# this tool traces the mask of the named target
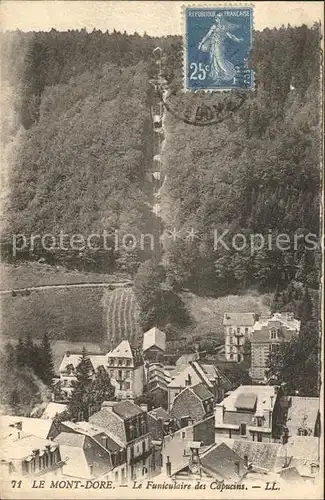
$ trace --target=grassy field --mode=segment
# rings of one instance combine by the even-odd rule
[[[91,283],[121,281],[128,279],[126,275],[114,273],[115,274],[104,274],[76,271],[78,270],[69,270],[61,266],[52,266],[35,262],[23,263],[15,265],[1,264],[0,269],[1,281],[0,290],[9,290],[19,288],[24,288],[33,286],[78,283]]]
[[[45,290],[35,291],[26,297],[19,296],[15,297],[9,295],[2,297],[2,319],[1,323],[2,334],[11,338],[25,337],[29,332],[34,339],[41,338],[46,331],[52,340],[63,340],[76,341],[91,340],[99,343],[104,339],[103,315],[101,301],[104,289],[96,288],[78,288],[80,289],[56,290]]]
[[[20,337],[24,338],[29,332],[34,340],[41,339],[44,333],[48,333],[53,344],[54,354],[57,366],[66,350],[81,350],[84,344],[92,352],[108,349],[108,337],[114,337],[115,342],[127,336],[133,341],[141,335],[134,325],[138,314],[132,289],[117,289],[112,292],[99,288],[33,290],[29,296],[18,296],[6,295],[2,297],[2,322],[1,327],[3,340],[7,339],[15,341]],[[192,324],[185,329],[179,329],[178,336],[190,339],[194,337],[205,337],[209,334],[223,342],[224,335],[222,323],[224,312],[244,312],[269,313],[270,296],[252,292],[244,295],[233,295],[216,299],[197,296],[191,293],[183,293],[182,297],[192,318]],[[93,273],[77,273],[60,271],[56,276],[53,271],[45,271],[43,267],[36,271],[34,278],[32,273],[38,266],[10,268],[4,265],[12,287],[16,288],[32,284],[27,279],[29,272],[34,284],[49,284],[50,279],[65,276],[68,283],[73,275],[75,282],[84,281],[86,276],[93,280]],[[99,281],[113,276],[95,275]]]
[[[261,295],[256,292],[247,292],[246,294],[240,295],[230,295],[218,298],[199,297],[191,293],[183,293],[182,297],[192,318],[192,325],[182,331],[183,336],[193,336],[204,337],[208,334],[213,334],[221,340],[224,338],[223,321],[223,316],[225,312],[254,312],[257,314],[267,313],[271,310],[269,306],[271,299],[271,295]]]

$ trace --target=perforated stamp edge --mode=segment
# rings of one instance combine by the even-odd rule
[[[251,8],[251,27],[252,31],[251,36],[251,48],[254,40],[253,37],[253,33],[255,29],[254,18],[255,20],[255,5],[251,3],[237,3],[227,2],[217,3],[212,4],[202,4],[198,3],[183,5],[181,7],[181,22],[182,44],[183,62],[182,66],[183,80],[182,92],[187,93],[196,93],[200,92],[211,93],[231,93],[239,90],[239,89],[223,88],[207,88],[193,89],[187,88],[187,69],[188,63],[186,45],[187,36],[186,15],[186,10],[192,8],[212,9],[217,8]],[[242,91],[249,92],[255,92],[255,79],[254,77],[252,86],[246,89],[240,89]]]

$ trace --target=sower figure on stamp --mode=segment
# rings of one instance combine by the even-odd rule
[[[222,80],[229,81],[233,79],[236,75],[236,67],[227,59],[226,54],[225,41],[227,37],[232,40],[238,43],[242,42],[244,38],[239,38],[230,32],[238,27],[227,22],[216,16],[215,22],[210,29],[206,36],[200,41],[198,48],[203,52],[210,52],[211,60],[211,66],[210,75],[213,80],[218,81]]]

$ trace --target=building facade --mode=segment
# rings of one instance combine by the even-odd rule
[[[164,355],[166,348],[166,334],[162,331],[157,328],[158,327],[154,327],[144,333],[143,338],[143,344],[142,346],[143,356],[145,360],[151,363],[162,362],[164,361]]]
[[[227,377],[215,365],[202,363],[198,361],[189,361],[188,365],[181,365],[180,370],[172,379],[168,386],[168,407],[170,412],[174,399],[184,388],[202,383],[206,386],[209,391],[213,394],[216,402],[220,401],[224,398],[224,394],[231,389],[231,384]]]
[[[269,386],[258,385],[254,386],[240,386],[215,407],[215,421],[216,439],[222,437],[248,440],[271,443],[279,440],[281,433],[282,426],[285,423],[284,416],[281,410],[280,401],[281,389],[276,386]]]
[[[246,340],[251,338],[256,317],[254,313],[227,313],[224,314],[223,323],[225,335],[225,357],[227,361],[240,362],[244,360],[244,348]]]
[[[93,376],[99,369],[104,368],[109,374],[112,385],[115,387],[115,395],[117,399],[127,399],[139,396],[143,393],[144,379],[144,367],[142,357],[139,352],[134,351],[127,340],[123,340],[116,348],[104,355],[93,354],[88,355],[90,375]],[[73,383],[76,379],[76,371],[81,359],[81,354],[76,354],[66,353],[59,367],[61,391],[65,398],[70,397],[73,391]]]
[[[300,328],[300,321],[294,318],[293,313],[277,313],[267,318],[262,318],[254,324],[253,331],[251,338],[251,362],[250,375],[254,382],[261,382],[267,380],[267,363],[270,353],[278,349],[278,347],[281,343],[290,341],[293,336],[299,334]]]
[[[118,438],[125,448],[126,452],[126,480],[134,480],[138,478],[147,478],[150,474],[152,449],[152,440],[148,425],[147,412],[130,401],[127,400],[119,402],[104,402],[101,410],[90,417],[89,422],[93,425],[99,426]]]
[[[112,384],[115,388],[115,395],[117,399],[131,399],[136,397],[142,395],[144,387],[144,365],[140,353],[137,353],[132,350],[130,344],[127,340],[123,340],[116,348],[107,354],[107,368],[110,378]]]

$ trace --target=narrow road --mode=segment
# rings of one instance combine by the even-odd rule
[[[130,279],[129,281],[117,282],[85,282],[61,284],[43,285],[37,285],[29,287],[23,288],[18,288],[7,290],[0,291],[0,295],[4,295],[8,294],[13,295],[22,295],[34,291],[38,291],[56,289],[84,288],[107,288],[111,289],[120,288],[126,288],[132,286],[132,282]]]

